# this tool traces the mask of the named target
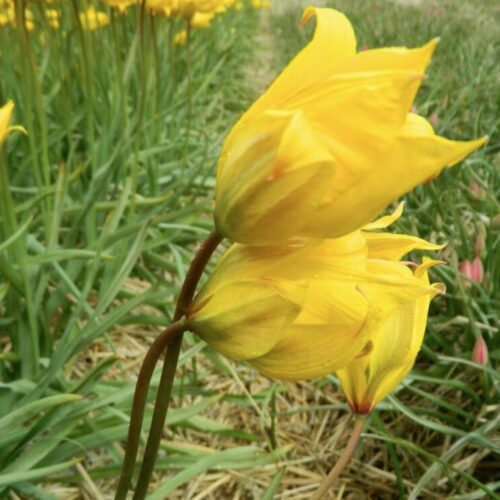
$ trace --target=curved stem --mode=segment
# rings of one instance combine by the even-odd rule
[[[318,489],[311,498],[311,500],[318,500],[322,499],[329,489],[333,485],[347,465],[352,457],[359,441],[366,418],[364,415],[356,415],[355,424],[350,438],[339,459],[332,470],[320,485]]]
[[[137,383],[131,417],[125,458],[115,500],[125,500],[130,483],[137,454],[148,388],[157,362],[166,348],[166,354],[156,399],[154,411],[143,462],[134,499],[144,498],[149,484],[168,410],[171,392],[182,341],[182,335],[185,329],[184,323],[179,321],[185,314],[192,300],[202,274],[210,258],[223,238],[214,230],[202,245],[193,260],[187,273],[179,295],[174,315],[174,323],[163,332],[155,341],[150,348],[143,363]],[[168,335],[167,331],[177,324],[182,324],[183,328],[160,345],[160,339]]]
[[[167,350],[157,395],[152,421],[139,478],[133,499],[138,500],[145,498],[156,460],[162,433],[164,428],[169,405],[175,372],[181,348],[182,334],[174,340]],[[213,231],[201,246],[193,260],[185,278],[178,300],[173,320],[177,320],[184,316],[192,300],[203,272],[210,258],[224,237]]]
[[[125,499],[135,463],[137,453],[139,445],[140,436],[144,415],[144,411],[147,400],[147,395],[151,379],[158,360],[165,349],[173,340],[181,336],[186,327],[184,321],[179,321],[172,324],[163,331],[155,340],[147,352],[144,360],[137,380],[131,414],[126,450],[121,475],[114,500]]]
[[[223,238],[218,232],[214,230],[209,235],[207,239],[203,242],[193,260],[187,273],[179,295],[174,315],[174,321],[178,320],[185,315],[195,293],[197,285],[208,262]]]

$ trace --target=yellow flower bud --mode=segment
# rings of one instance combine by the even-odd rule
[[[261,98],[256,101],[237,123],[227,138],[217,168],[215,221],[218,232],[237,242],[255,245],[281,243],[293,237],[336,238],[358,229],[369,222],[391,202],[448,166],[455,164],[484,143],[485,139],[467,142],[455,142],[436,136],[429,122],[413,113],[408,114],[436,44],[436,39],[417,49],[389,48],[356,52],[356,40],[352,26],[345,16],[332,9],[310,7],[304,11],[303,24],[316,15],[316,29],[313,39],[293,60]]]
[[[94,9],[94,7],[90,7],[85,11],[80,13],[79,15],[83,30],[93,31],[101,27],[106,26],[109,22],[109,17],[105,12],[101,12]]]
[[[26,133],[25,129],[20,126],[8,126],[11,120],[14,107],[14,103],[11,101],[9,101],[0,108],[0,146],[1,146],[10,132],[14,130],[18,130]]]
[[[217,350],[234,359],[246,361],[270,377],[287,380],[299,380],[316,378],[343,368],[358,356],[391,315],[402,307],[412,307],[418,300],[435,295],[439,290],[415,276],[404,263],[392,259],[395,244],[391,240],[388,260],[381,257],[381,240],[399,238],[407,251],[417,248],[440,248],[417,238],[383,233],[371,234],[363,230],[333,240],[295,241],[285,245],[257,246],[233,245],[222,258],[206,285],[195,299],[187,314],[189,325],[192,330]],[[376,248],[372,257],[370,247]]]
[[[113,8],[117,8],[118,9],[120,13],[124,13],[131,5],[135,4],[139,0],[102,0],[106,3],[111,7]]]
[[[402,305],[394,310],[378,328],[372,333],[372,337],[364,352],[354,360],[346,367],[338,371],[337,375],[341,382],[343,390],[353,411],[360,414],[367,414],[400,383],[412,367],[423,342],[429,305],[432,295],[424,295],[416,300]],[[429,284],[427,269],[439,263],[425,258],[423,264],[417,267],[414,272],[414,277],[424,286]],[[444,292],[442,285],[434,285],[436,291]]]

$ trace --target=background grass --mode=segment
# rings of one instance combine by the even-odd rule
[[[192,52],[192,110],[188,117],[187,49],[170,45],[169,37],[183,27],[158,20],[144,23],[142,39],[137,32],[137,9],[122,17],[115,15],[109,27],[91,33],[80,30],[76,15],[84,3],[71,0],[62,20],[66,37],[45,27],[43,10],[32,9],[38,24],[30,34],[19,27],[0,29],[0,100],[15,99],[16,121],[28,128],[28,135],[14,134],[7,142],[2,163],[0,235],[0,493],[30,498],[106,498],[111,496],[119,472],[135,376],[145,350],[162,326],[168,324],[176,294],[195,246],[210,231],[214,165],[223,137],[238,115],[310,37],[310,29],[299,32],[300,3],[275,0],[273,12],[259,16],[250,10],[222,15],[209,30],[194,32]],[[324,2],[345,12],[356,27],[360,49],[391,45],[417,46],[438,35],[442,39],[416,103],[417,111],[433,120],[439,133],[455,139],[490,135],[489,146],[408,196],[405,215],[396,228],[449,246],[439,255],[449,264],[434,271],[433,279],[445,282],[448,294],[433,303],[427,336],[417,366],[401,387],[377,408],[369,420],[361,449],[339,483],[340,498],[496,498],[497,483],[498,378],[494,371],[498,362],[498,204],[497,55],[500,41],[496,2],[406,2],[354,0]],[[187,336],[156,476],[152,498],[308,498],[345,443],[349,412],[334,376],[310,383],[284,384],[267,380],[248,367],[227,361],[193,336]],[[475,257],[478,234],[485,240],[479,252],[486,273],[482,284],[467,281],[458,271],[460,261]],[[481,334],[489,345],[490,363],[482,367],[471,362],[472,348]]]

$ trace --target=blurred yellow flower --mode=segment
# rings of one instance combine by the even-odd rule
[[[18,130],[26,132],[24,128],[20,126],[8,126],[11,120],[14,107],[13,101],[9,101],[0,108],[0,145],[2,145],[6,138],[9,133],[14,130]]]
[[[437,42],[433,41],[418,49],[388,48],[356,52],[356,40],[352,26],[344,15],[332,9],[309,8],[305,9],[302,25],[316,15],[317,23],[313,40],[299,53],[260,99],[256,101],[237,123],[227,138],[217,168],[215,223],[219,233],[237,242],[251,244],[279,243],[296,236],[322,238],[341,236],[362,227],[397,198],[448,166],[454,165],[483,144],[485,139],[466,142],[452,141],[436,136],[429,122],[413,113],[408,113]]]
[[[82,26],[84,30],[92,31],[104,26],[106,26],[109,22],[109,16],[104,12],[95,10],[94,7],[90,7],[85,11],[80,13],[79,15]]]
[[[196,12],[190,21],[191,27],[195,29],[205,28],[209,26],[211,22],[215,15],[214,11],[209,13]]]
[[[5,2],[0,8],[0,27],[9,25],[15,27],[16,25],[16,15],[15,6],[13,2]],[[25,22],[25,26],[28,31],[32,31],[35,26],[33,13],[28,9],[24,9]]]
[[[269,9],[271,8],[271,4],[270,0],[251,0],[252,7],[256,9]]]
[[[424,295],[415,301],[404,304],[394,310],[380,327],[372,333],[372,337],[364,352],[343,369],[337,371],[337,375],[341,382],[344,392],[353,411],[360,414],[367,414],[399,384],[411,369],[422,344],[426,327],[427,317],[431,295]],[[424,286],[429,284],[427,272],[428,268],[440,263],[424,258],[423,264],[415,268],[414,275]]]
[[[216,12],[225,5],[223,0],[146,0],[146,4],[147,8],[155,13],[171,17],[181,16],[189,19],[193,17],[197,12],[202,13],[207,13]]]
[[[57,10],[53,9],[46,9],[44,13],[45,16],[48,24],[50,28],[55,29],[59,29],[60,24],[59,21],[60,17],[60,13]]]
[[[109,5],[110,7],[119,9],[120,13],[124,13],[127,9],[129,7],[134,4],[136,4],[138,0],[101,0],[103,1]]]
[[[217,350],[234,359],[246,361],[270,377],[287,380],[299,380],[317,378],[343,368],[361,353],[394,312],[413,305],[424,297],[431,297],[440,291],[439,287],[424,282],[399,261],[402,247],[407,251],[416,248],[436,249],[440,247],[411,236],[378,234],[363,230],[332,240],[296,242],[285,245],[255,247],[235,244],[224,255],[206,285],[195,299],[188,312],[188,321],[191,329]],[[366,229],[383,227],[389,222],[382,220]],[[382,249],[392,258],[384,260]]]
[[[177,45],[183,45],[186,43],[187,39],[187,31],[185,28],[174,35],[173,40],[174,44]]]

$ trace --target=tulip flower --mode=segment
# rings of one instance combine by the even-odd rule
[[[486,248],[486,229],[484,224],[480,223],[477,230],[476,241],[475,239],[474,249],[476,256],[481,256],[485,250]]]
[[[182,16],[188,19],[192,18],[196,12],[206,13],[215,12],[226,4],[221,0],[146,0],[146,4],[147,8],[154,12],[170,17]]]
[[[60,25],[59,21],[61,16],[60,12],[54,9],[46,9],[44,13],[45,17],[50,28],[55,29],[59,29]]]
[[[14,103],[11,101],[9,101],[0,108],[0,146],[3,144],[8,134],[14,130],[18,130],[24,132],[26,132],[24,128],[20,126],[8,126],[11,120],[14,107]]]
[[[472,261],[465,260],[460,263],[459,270],[463,275],[471,281],[474,281],[478,283],[482,283],[484,276],[484,270],[482,262],[480,257],[476,256]],[[464,280],[464,285],[470,285],[470,283]]]
[[[303,14],[302,25],[316,15],[316,30],[312,40],[285,69],[262,97],[256,101],[237,123],[226,139],[217,168],[215,223],[220,233],[236,242],[257,245],[280,243],[295,237],[331,238],[341,236],[361,228],[396,199],[446,167],[454,165],[485,142],[485,138],[469,142],[451,141],[436,135],[428,121],[414,113],[408,113],[436,45],[436,39],[417,49],[391,48],[368,50],[356,53],[356,40],[352,26],[344,15],[332,9],[308,7]]]
[[[426,294],[393,310],[372,334],[371,338],[364,351],[346,367],[336,372],[341,382],[343,390],[353,411],[358,414],[367,414],[398,385],[412,368],[423,341],[426,326],[428,310],[432,294]],[[427,270],[440,262],[424,259],[423,264],[417,267],[414,272],[414,278],[424,286],[429,284]],[[434,284],[435,293],[443,292],[444,288],[439,284]]]
[[[482,336],[479,336],[476,341],[473,351],[472,357],[473,361],[481,365],[486,365],[488,362],[488,349],[487,345]]]
[[[369,232],[369,230],[384,227],[398,215],[394,214],[366,228],[337,239],[317,241],[298,241],[284,245],[258,246],[233,245],[222,258],[206,285],[195,299],[187,313],[189,328],[220,352],[234,359],[246,361],[268,376],[284,380],[302,380],[320,377],[342,368],[359,356],[391,315],[403,308],[412,308],[417,301],[428,300],[441,289],[424,281],[399,260],[402,254],[415,248],[436,249],[441,247],[410,236]]]
[[[137,0],[102,0],[106,3],[111,7],[113,8],[117,8],[118,9],[120,13],[124,13],[130,6],[137,3]]]
[[[96,11],[93,7],[89,7],[86,11],[80,13],[79,15],[83,30],[93,31],[101,27],[105,26],[109,23],[109,19],[108,15],[104,12]]]
[[[0,27],[9,25],[14,27],[17,25],[16,20],[16,13],[15,4],[12,2],[7,2],[0,6]],[[29,9],[25,8],[24,9],[25,26],[28,31],[32,31],[35,26],[33,13]]]
[[[183,45],[186,43],[187,39],[187,31],[188,30],[184,29],[175,34],[173,38],[173,43],[176,45]]]

